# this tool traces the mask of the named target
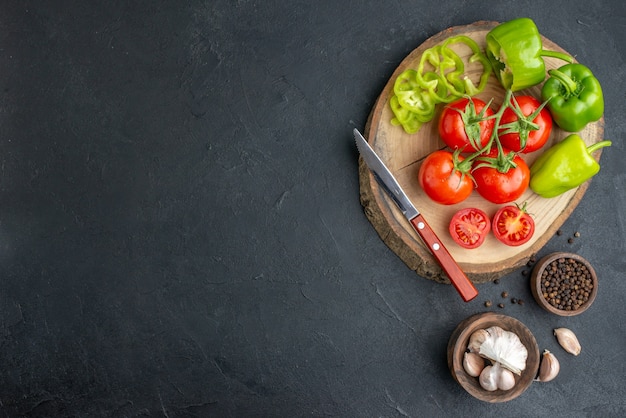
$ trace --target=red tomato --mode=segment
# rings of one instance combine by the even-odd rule
[[[479,159],[475,160],[472,174],[476,184],[476,188],[479,194],[489,201],[493,203],[499,204],[511,202],[519,198],[528,187],[530,178],[530,171],[528,165],[519,155],[515,154],[512,161],[517,167],[511,167],[505,172],[501,172],[498,168],[490,166],[482,166],[485,162]],[[484,156],[488,158],[499,159],[497,147]],[[502,149],[505,155],[509,155],[510,151],[506,149]]]
[[[465,248],[471,249],[479,247],[484,241],[491,228],[491,222],[487,214],[481,210],[476,208],[464,208],[454,214],[449,225],[449,231],[453,240],[459,245]]]
[[[519,120],[514,108],[508,107],[503,113],[500,123],[499,137],[501,144],[505,147],[517,152],[529,153],[537,150],[543,147],[548,140],[552,129],[553,121],[549,112],[545,107],[541,109],[538,115],[531,121]],[[515,98],[523,115],[530,116],[541,106],[540,102],[532,96],[517,96]],[[514,127],[518,132],[505,133],[507,128],[502,129],[503,126],[508,124],[515,124]],[[528,121],[538,125],[539,130],[529,130]],[[520,133],[522,137],[526,137],[525,143],[525,147],[521,144],[520,137]]]
[[[461,98],[444,107],[439,119],[438,128],[440,137],[447,146],[453,149],[460,149],[464,152],[470,152],[477,151],[487,145],[494,129],[495,119],[483,120],[483,118],[495,114],[490,108],[486,107],[486,103],[479,99],[475,98],[471,98],[474,107],[472,107],[468,98]]]
[[[461,173],[458,168],[458,163],[464,159],[461,155],[456,156],[451,152],[443,150],[438,150],[428,155],[425,159],[420,167],[418,175],[419,184],[428,196],[434,201],[441,204],[448,205],[458,203],[466,199],[471,193],[474,186],[470,175]]]
[[[525,205],[521,206],[505,206],[498,210],[493,219],[492,229],[495,236],[498,240],[509,246],[519,246],[529,241],[533,236],[535,229],[535,224],[533,219],[526,211]]]

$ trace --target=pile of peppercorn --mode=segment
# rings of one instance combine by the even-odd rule
[[[541,292],[546,301],[556,308],[561,310],[570,311],[577,310],[588,301],[592,293],[593,287],[593,282],[591,273],[585,264],[575,259],[569,258],[560,258],[551,262],[544,270],[541,277]]]

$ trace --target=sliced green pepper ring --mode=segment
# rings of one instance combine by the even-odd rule
[[[461,78],[465,70],[465,66],[460,56],[452,50],[443,44],[440,50],[441,55],[446,58],[447,65],[440,65],[440,75],[444,77],[444,82],[446,82],[446,86],[450,94],[457,96],[462,96],[465,91],[463,82]]]
[[[405,131],[410,134],[417,132],[424,122],[417,119],[417,114],[403,107],[399,104],[398,97],[395,95],[390,98],[390,106],[395,117],[391,121],[392,124],[396,126],[401,125]]]
[[[425,51],[422,55],[416,73],[416,81],[421,88],[431,91],[437,89],[440,78],[435,76],[439,75],[435,72],[441,70],[440,50],[440,46],[435,46]],[[434,70],[426,70],[426,65],[428,64],[433,67]]]
[[[437,103],[448,103],[460,96],[456,96],[452,93],[450,91],[449,87],[451,87],[450,83],[444,77],[439,74],[433,72],[429,72],[423,75],[423,79],[428,83],[429,87],[426,89]]]
[[[420,88],[420,87],[417,81],[417,71],[411,69],[407,69],[399,75],[394,83],[394,93],[397,94],[401,92],[411,91]]]
[[[435,103],[430,93],[422,90],[412,90],[410,91],[399,92],[395,94],[401,106],[419,115],[429,117],[434,115],[435,107]]]
[[[461,43],[469,47],[472,53],[468,60],[469,63],[479,63],[483,66],[483,71],[477,85],[474,84],[469,77],[465,77],[462,81],[463,86],[459,89],[463,92],[461,95],[468,95],[472,96],[484,90],[492,71],[492,66],[487,56],[482,51],[476,41],[469,37],[464,35],[459,35],[457,36],[446,39],[442,45],[442,53],[446,54],[451,53],[458,57],[458,56],[453,50],[449,48],[449,45],[457,44]]]
[[[397,101],[402,108],[418,114],[421,119],[432,117],[434,114],[436,104],[434,99],[431,94],[420,87],[417,82],[417,71],[409,68],[399,75],[394,84],[394,91],[396,98],[393,102]],[[402,117],[398,118],[402,121]]]
[[[474,40],[464,35],[460,35],[448,39],[441,44],[427,49],[421,55],[417,70],[409,69],[404,71],[396,78],[393,88],[394,94],[390,99],[390,106],[395,116],[392,120],[393,125],[402,125],[406,132],[413,133],[417,131],[423,123],[431,121],[435,115],[437,103],[449,103],[465,95],[475,95],[484,89],[492,70],[488,59]],[[476,86],[468,77],[464,77],[465,64],[462,58],[448,46],[457,43],[463,43],[473,50],[468,62],[480,62],[483,66],[483,71],[479,82]]]

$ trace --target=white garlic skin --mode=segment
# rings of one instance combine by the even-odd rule
[[[560,371],[560,364],[558,360],[555,355],[548,350],[544,350],[542,357],[538,376],[536,380],[542,382],[548,382],[552,380],[557,376]]]
[[[492,363],[498,363],[508,369],[519,375],[526,367],[526,362],[528,354],[527,349],[516,334],[496,326],[485,329],[489,335],[481,345],[479,351],[480,355],[492,361]]]
[[[472,352],[465,352],[463,360],[463,367],[467,374],[473,377],[478,377],[484,368],[485,367],[485,363],[484,359],[477,354]]]
[[[576,356],[580,354],[581,350],[581,346],[575,334],[570,329],[564,328],[558,328],[554,330],[554,334],[558,341],[565,351]]]

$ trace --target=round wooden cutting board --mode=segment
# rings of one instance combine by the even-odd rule
[[[544,199],[528,189],[516,203],[521,204],[527,201],[529,213],[533,215],[536,225],[535,234],[529,242],[519,247],[510,247],[499,242],[491,232],[480,248],[469,250],[458,246],[450,237],[448,230],[449,221],[455,212],[466,207],[479,207],[492,217],[501,206],[488,202],[474,191],[468,199],[458,204],[448,206],[435,203],[428,198],[418,184],[417,175],[422,160],[434,150],[446,148],[437,132],[437,121],[442,105],[438,105],[438,111],[433,121],[423,125],[416,134],[407,134],[401,127],[390,125],[393,115],[388,101],[393,94],[393,84],[398,75],[408,68],[416,69],[423,51],[440,43],[450,36],[465,35],[472,38],[484,49],[486,35],[498,22],[477,22],[470,25],[449,28],[430,38],[407,56],[393,74],[376,102],[366,125],[364,135],[370,144],[392,172],[413,203],[426,219],[460,266],[475,283],[482,283],[494,280],[527,263],[530,257],[538,252],[557,231],[580,202],[590,182],[554,198]],[[400,211],[375,181],[371,173],[360,158],[359,166],[360,198],[366,215],[384,242],[413,270],[419,275],[442,283],[450,283],[447,277]],[[493,98],[492,109],[497,110],[506,94],[493,73],[484,91],[476,96],[487,102]],[[604,118],[597,122],[590,124],[579,134],[589,146],[603,139]],[[554,125],[548,143],[540,150],[523,156],[529,165],[544,151],[570,134]],[[517,92],[516,95],[531,95],[541,100],[541,85]],[[475,68],[467,65],[466,73],[476,82],[482,70],[478,63]],[[566,63],[557,59],[545,58],[546,69],[558,68]],[[566,52],[556,44],[543,37],[543,49]],[[467,62],[470,50],[464,51],[462,46],[452,45],[453,49]],[[599,161],[601,152],[597,151],[593,156]]]

